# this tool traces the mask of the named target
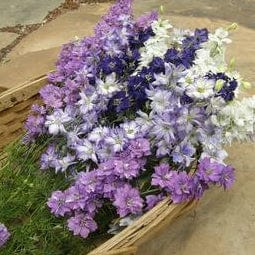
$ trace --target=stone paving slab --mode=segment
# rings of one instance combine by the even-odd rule
[[[4,48],[14,41],[18,36],[18,34],[6,32],[0,32],[0,49]]]
[[[0,0],[0,27],[10,26],[14,26],[19,24],[25,25],[30,24],[40,23],[48,13],[50,11],[54,9],[64,2],[64,0]]]
[[[60,47],[55,47],[57,48],[53,48],[25,54],[16,58],[15,61],[11,61],[1,65],[0,68],[0,93],[5,89],[11,88],[22,84],[28,81],[36,78],[48,73],[49,71],[54,70],[57,57],[59,53]]]
[[[68,12],[60,16],[56,19],[46,24],[30,34],[23,39],[21,43],[16,46],[8,56],[9,60],[23,54],[30,52],[38,51],[48,49],[54,47],[59,46],[70,41],[75,40],[76,37],[81,38],[86,35],[92,34],[94,25],[98,22],[101,16],[106,12],[109,7],[109,3],[103,3],[99,4],[85,4],[81,6],[78,10]]]

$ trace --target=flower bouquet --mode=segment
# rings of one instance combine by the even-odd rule
[[[234,69],[234,62],[225,63],[225,46],[232,41],[227,37],[236,25],[210,32],[206,28],[191,30],[174,29],[169,22],[160,18],[157,12],[152,12],[135,19],[132,13],[131,0],[120,0],[110,8],[109,12],[97,25],[93,36],[64,45],[56,66],[56,71],[49,75],[49,84],[39,90],[43,105],[34,105],[25,125],[26,131],[23,142],[33,148],[42,144],[47,148],[40,153],[40,168],[44,171],[55,171],[56,175],[64,175],[66,184],[64,189],[54,191],[48,198],[47,205],[53,215],[66,218],[68,228],[74,234],[86,239],[98,233],[107,233],[115,234],[134,222],[165,198],[170,197],[171,201],[176,204],[200,199],[210,186],[215,185],[228,189],[234,182],[234,168],[224,163],[227,153],[224,149],[224,145],[235,140],[251,140],[254,136],[254,125],[255,97],[238,100],[241,89],[249,86]],[[0,235],[7,240],[10,235],[3,225]]]

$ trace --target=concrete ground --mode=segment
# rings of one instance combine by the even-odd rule
[[[195,255],[199,254],[206,255],[255,255],[255,177],[254,173],[255,163],[254,153],[255,149],[255,143],[252,144],[235,144],[228,149],[229,157],[228,161],[236,168],[237,181],[231,190],[227,192],[216,189],[209,190],[195,210],[177,220],[171,225],[166,227],[152,240],[139,247],[139,255]],[[134,6],[136,15],[164,4],[164,12],[174,26],[186,28],[205,27],[212,29],[218,26],[225,26],[235,21],[240,24],[239,29],[230,37],[234,40],[227,52],[228,58],[235,56],[238,69],[243,76],[255,86],[255,25],[254,20],[255,0],[249,0],[236,1],[232,0],[221,1],[197,0],[135,0]],[[91,33],[93,26],[106,11],[110,4],[106,3],[92,5],[84,4],[77,10],[66,13],[27,36],[19,43],[7,57],[8,62],[0,66],[0,87],[8,88],[24,82],[46,73],[54,68],[54,64],[60,49],[60,45],[73,39],[77,36],[81,37]],[[247,94],[255,94],[255,89],[250,89]]]

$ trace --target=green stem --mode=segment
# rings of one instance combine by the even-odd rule
[[[141,193],[141,195],[144,195],[152,193],[159,191],[161,190],[158,189],[151,189],[153,190],[148,190],[144,192]]]

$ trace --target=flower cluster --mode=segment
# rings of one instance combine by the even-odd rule
[[[10,232],[9,234],[8,230],[5,226],[5,225],[0,223],[0,247],[1,247],[6,243],[10,236]]]
[[[130,219],[135,219],[154,206],[165,197],[170,196],[174,204],[200,198],[211,185],[218,185],[226,189],[230,187],[234,180],[234,169],[224,163],[227,153],[223,148],[225,143],[237,138],[242,140],[254,137],[254,120],[255,97],[238,101],[237,96],[243,80],[233,67],[225,62],[225,46],[231,42],[228,38],[229,33],[235,26],[210,32],[205,28],[192,31],[175,29],[168,21],[160,19],[155,11],[135,19],[132,13],[131,0],[119,0],[102,19],[96,27],[94,36],[65,45],[62,50],[54,73],[49,74],[49,84],[42,88],[40,93],[44,106],[33,106],[33,114],[27,119],[26,126],[27,133],[23,142],[30,143],[41,137],[49,140],[48,148],[43,152],[40,162],[42,170],[53,169],[57,172],[63,172],[74,180],[70,187],[63,191],[54,191],[47,204],[54,215],[68,217],[68,228],[75,234],[84,238],[101,226],[95,220],[106,205],[120,216],[120,222]]]

